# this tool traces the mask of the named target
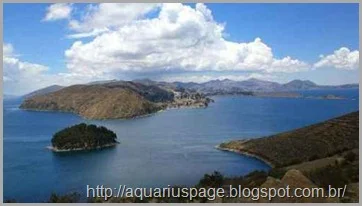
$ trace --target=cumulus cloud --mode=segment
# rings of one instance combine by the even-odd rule
[[[281,59],[275,59],[271,65],[266,71],[269,72],[281,72],[290,73],[303,71],[307,71],[310,67],[311,66],[307,63],[296,59],[292,59],[292,58],[288,56]]]
[[[151,4],[133,3],[129,4],[117,3],[105,3],[88,5],[85,10],[80,12],[80,18],[72,16],[72,10],[78,9],[75,5],[62,3],[49,6],[43,21],[51,21],[66,19],[71,33],[66,37],[77,39],[64,53],[66,62],[65,72],[55,74],[49,72],[49,67],[39,64],[22,61],[19,56],[14,54],[14,49],[11,44],[3,44],[3,60],[5,91],[12,93],[24,93],[53,84],[67,85],[92,81],[119,78],[126,79],[137,78],[137,76],[152,76],[155,80],[174,81],[186,81],[203,82],[215,79],[221,79],[244,80],[250,78],[257,78],[267,80],[276,80],[282,75],[309,70],[310,68],[329,67],[352,70],[358,67],[359,52],[343,47],[331,54],[323,57],[315,64],[309,64],[303,61],[289,56],[278,58],[274,56],[272,48],[259,37],[246,42],[229,41],[225,35],[226,24],[215,20],[211,10],[200,2],[193,7],[177,3]],[[81,41],[84,37],[88,37],[87,41]],[[203,75],[211,72],[214,75]]]
[[[45,66],[21,61],[15,57],[13,47],[11,44],[3,44],[3,78],[5,89],[6,91],[11,90],[24,89],[27,87],[32,87],[30,82],[38,80],[35,78],[41,73],[49,69]],[[21,80],[28,80],[24,82]],[[20,84],[25,83],[22,85]]]
[[[86,14],[79,20],[74,19],[70,20],[69,25],[70,29],[83,34],[81,35],[71,35],[68,37],[75,38],[81,38],[91,36],[95,36],[100,33],[112,28],[121,26],[126,24],[135,20],[141,19],[145,17],[145,15],[158,8],[161,4],[145,3],[101,3],[97,5],[89,5],[87,9]]]
[[[85,28],[99,29],[105,27],[116,26],[104,33],[97,33],[95,38],[89,42],[76,41],[65,53],[68,69],[73,72],[80,73],[84,72],[98,75],[125,72],[143,72],[202,71],[256,71],[279,72],[293,72],[308,69],[309,65],[305,62],[287,57],[279,59],[273,57],[272,49],[259,38],[252,41],[243,43],[228,41],[223,36],[225,25],[214,20],[211,11],[203,4],[198,3],[194,8],[186,5],[171,3],[173,4],[147,5],[130,4],[139,7],[149,5],[145,8],[136,10],[135,14],[128,18],[118,24],[104,20],[117,13],[123,14],[121,7],[115,6],[115,12],[110,14],[100,9],[106,6],[111,9],[111,5],[99,5],[95,11],[90,12],[78,26],[73,27],[85,32]],[[140,18],[156,7],[160,10],[155,18]]]
[[[8,57],[13,55],[13,46],[10,44],[5,44],[7,43],[3,44],[3,55]]]
[[[12,45],[4,43],[3,46],[3,75],[4,89],[5,93],[10,94],[21,95],[33,91],[37,89],[55,84],[65,85],[69,85],[77,83],[84,83],[88,81],[98,80],[93,76],[83,74],[69,73],[65,73],[49,74],[49,67],[39,64],[23,61],[14,54],[14,50]],[[102,76],[98,78],[110,78]]]
[[[3,62],[4,72],[3,77],[8,81],[17,80],[13,77],[21,76],[19,75],[25,76],[23,75],[27,76],[32,77],[30,76],[36,75],[44,71],[46,71],[49,69],[45,66],[21,61],[17,58],[15,57],[13,47],[11,44],[3,44]]]
[[[54,21],[64,19],[69,19],[71,15],[72,8],[71,4],[65,3],[58,3],[50,5],[47,9],[47,12],[43,20],[46,21]]]
[[[339,69],[348,70],[353,70],[358,68],[359,64],[359,51],[355,50],[356,51],[349,51],[351,50],[345,47],[341,47],[340,49],[334,51],[334,53],[326,56],[322,55],[320,56],[320,60],[314,64],[314,68],[322,68],[326,67]]]

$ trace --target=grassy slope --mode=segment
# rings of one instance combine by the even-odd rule
[[[161,109],[161,107],[128,88],[116,87],[112,88],[99,85],[74,85],[46,95],[36,96],[25,100],[20,108],[29,109],[44,110],[63,111],[76,113],[86,118],[95,119],[122,118],[129,118],[149,114]]]
[[[359,112],[355,112],[320,123],[312,125],[288,132],[278,134],[267,137],[260,138],[247,141],[239,141],[239,140],[221,144],[221,148],[231,149],[242,152],[253,154],[267,160],[277,167],[286,166],[331,156],[338,153],[351,149],[358,148],[359,134]]]

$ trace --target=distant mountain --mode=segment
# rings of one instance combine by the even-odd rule
[[[153,90],[161,89],[169,92],[178,91],[196,92],[208,95],[237,94],[250,95],[254,93],[267,92],[294,92],[302,90],[323,89],[335,89],[354,88],[358,88],[360,84],[348,84],[332,86],[330,85],[319,85],[309,80],[293,80],[284,84],[252,78],[242,81],[236,81],[228,79],[220,80],[212,80],[204,83],[186,82],[170,82],[156,81],[147,78],[143,79],[136,79],[132,81],[111,80],[91,82],[85,85],[112,85],[125,86],[127,85],[134,89],[138,93],[142,95],[141,91],[146,87],[138,89],[133,85],[132,87],[131,82],[146,86],[150,89],[153,88]],[[65,87],[57,85],[53,85],[48,87],[35,91],[24,96],[26,98],[37,95],[41,95],[57,91]],[[146,93],[151,92],[147,90]]]
[[[159,82],[151,80],[152,79],[145,78],[143,79],[137,79],[131,81],[133,82],[139,83],[141,84],[150,86],[148,85],[155,85],[159,84]]]
[[[229,79],[221,80],[213,80],[203,83],[195,83],[191,82],[187,83],[178,82],[174,82],[176,85],[199,92],[210,95],[221,94],[247,94],[251,92],[276,92],[297,91],[301,90],[322,89],[352,88],[358,88],[359,84],[350,84],[334,86],[322,85],[318,85],[312,81],[306,80],[294,80],[284,84],[281,84],[276,82],[260,80],[255,78],[252,78],[247,80],[241,81],[234,81]]]
[[[25,98],[33,97],[35,96],[42,95],[57,91],[65,87],[58,85],[52,85],[47,87],[46,87],[32,92],[23,96]]]
[[[97,81],[90,82],[86,85],[91,85],[104,84],[119,81],[115,79],[111,80]]]
[[[244,81],[240,81],[239,84],[241,86],[246,90],[253,91],[272,91],[280,89],[281,84],[274,82],[261,80],[254,78],[252,78]]]
[[[314,82],[307,80],[294,80],[282,85],[282,89],[285,90],[303,90],[314,89],[320,87],[315,83]]]

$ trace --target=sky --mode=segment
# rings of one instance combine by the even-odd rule
[[[285,83],[294,79],[310,80],[322,85],[333,85],[359,82],[359,45],[358,4],[218,4],[198,4],[129,3],[73,4],[64,3],[50,4],[15,4],[5,3],[3,9],[4,14],[3,31],[3,78],[5,94],[21,95],[53,84],[68,85],[104,80],[117,79],[128,80],[146,78],[162,81],[204,82],[217,79],[245,80],[251,78]]]

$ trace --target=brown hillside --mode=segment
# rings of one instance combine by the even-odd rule
[[[355,148],[358,148],[359,134],[359,112],[358,111],[340,117],[328,120],[324,122],[312,125],[291,131],[257,139],[252,139],[247,141],[243,140],[239,140],[221,144],[219,148],[223,149],[232,150],[257,156],[271,163],[276,167],[281,167],[331,156],[337,153]]]
[[[32,97],[24,101],[20,107],[24,109],[41,110],[63,111],[76,113],[86,118],[95,119],[122,118],[129,118],[149,114],[161,109],[163,109],[159,105],[149,101],[144,97],[138,93],[126,87],[110,87],[102,85],[74,85],[49,94]]]

